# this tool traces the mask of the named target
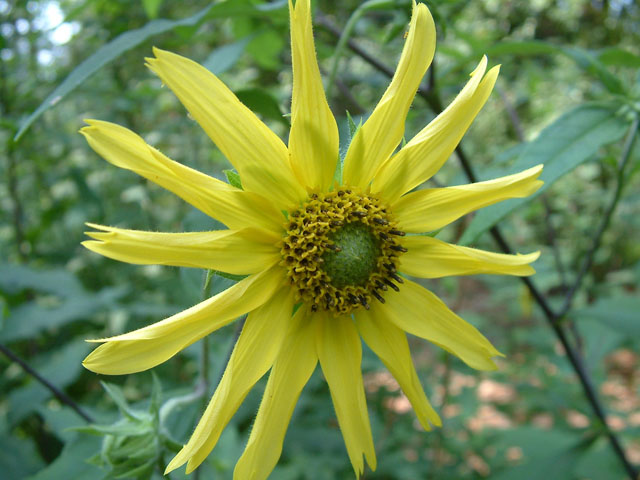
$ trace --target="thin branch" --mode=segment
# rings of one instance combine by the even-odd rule
[[[360,47],[357,43],[350,39],[348,39],[345,44],[355,53],[378,71],[389,77],[393,77],[394,73],[394,70],[383,63]],[[334,37],[339,39],[342,34],[342,30],[338,27],[326,16],[318,13],[315,18],[314,23],[328,32]],[[428,85],[422,84],[417,91],[423,95],[427,95],[430,89]]]
[[[9,138],[7,146],[7,158],[8,162],[7,171],[7,187],[12,203],[12,219],[15,239],[15,243],[18,256],[21,261],[26,261],[26,255],[23,249],[23,245],[25,237],[23,226],[23,209],[20,196],[18,190],[18,183],[17,164],[14,153],[14,142]]]
[[[542,194],[541,197],[545,212],[544,219],[547,232],[547,240],[552,249],[555,263],[563,293],[567,291],[567,286],[564,266],[556,240],[556,232],[551,221],[551,207],[548,198],[546,194]],[[500,86],[496,86],[496,90],[501,98],[509,118],[518,141],[522,143],[526,141],[525,135],[520,118],[512,103],[504,91]]]
[[[551,207],[546,193],[542,193],[541,198],[545,211],[544,218],[547,235],[547,242],[551,247],[557,272],[559,277],[562,293],[566,293],[568,288],[566,280],[565,271],[560,252],[556,239],[557,236],[551,218]],[[522,143],[526,141],[523,127],[519,116],[503,89],[497,86],[496,89],[502,100],[506,111],[511,122],[517,139]],[[575,321],[571,320],[568,325],[574,341],[579,351],[582,352],[583,342]]]
[[[70,407],[81,417],[88,423],[94,423],[92,417],[86,412],[71,398],[43,377],[27,363],[2,344],[0,342],[0,352],[19,365],[30,375],[45,387],[57,398],[63,403]]]
[[[625,141],[621,157],[618,163],[616,187],[612,198],[605,212],[600,225],[594,236],[592,245],[585,257],[577,277],[574,283],[566,296],[562,307],[556,316],[559,319],[563,318],[571,308],[574,299],[576,294],[579,290],[585,277],[592,267],[596,253],[601,245],[602,239],[620,199],[625,182],[625,171],[630,159],[634,144],[637,137],[640,118],[636,117],[631,126]]]
[[[516,110],[503,89],[497,84],[495,88],[499,95],[504,105],[506,111],[508,115],[514,131],[516,137],[520,143],[525,142],[525,136],[521,121],[519,116]]]
[[[586,369],[581,355],[570,343],[562,326],[558,320],[565,315],[559,316],[552,310],[543,294],[536,287],[530,277],[520,277],[544,313],[547,321],[560,341],[567,356],[573,368],[577,375],[587,399],[600,422],[616,454],[630,477],[635,480],[637,473],[635,468],[628,459],[617,437],[609,427],[606,420],[606,414],[589,374]],[[472,182],[477,181],[471,165],[462,148],[462,144],[458,144],[456,151],[465,172]],[[490,229],[491,235],[504,253],[513,253],[512,249],[504,238],[499,228],[495,226]]]
[[[550,326],[561,343],[566,354],[581,384],[585,395],[608,438],[616,454],[619,458],[629,476],[634,479],[638,476],[634,466],[629,461],[617,437],[609,427],[606,421],[606,414],[587,371],[580,353],[570,344],[561,323],[557,321],[558,317],[552,309],[544,296],[529,277],[520,277],[521,281],[526,285],[530,293],[543,312]],[[372,66],[389,77],[393,77],[394,71],[361,49],[354,40],[349,40],[347,44],[351,50]],[[436,114],[442,113],[443,107],[434,84],[430,82],[430,89],[421,86],[417,92],[427,103]],[[475,173],[460,143],[455,150],[463,170],[468,179],[472,182],[477,182],[478,178]],[[490,228],[490,234],[504,253],[513,253],[512,249],[497,226]],[[318,16],[318,23],[338,39],[341,33],[339,28],[324,16]],[[628,140],[624,150],[632,150]],[[633,132],[637,131],[637,121]]]
[[[354,30],[357,22],[366,13],[371,10],[394,7],[394,2],[390,1],[376,0],[368,0],[358,6],[348,19],[344,28],[340,33],[337,45],[334,51],[330,73],[326,88],[326,92],[327,98],[331,98],[332,90],[336,80],[338,67],[348,41]]]
[[[568,289],[565,269],[556,240],[556,231],[551,219],[552,211],[547,194],[545,193],[540,195],[545,211],[544,219],[547,232],[547,241],[552,248],[555,266],[559,277],[560,286],[564,294]]]
[[[343,97],[347,104],[346,108],[350,113],[352,115],[361,115],[365,113],[365,109],[361,106],[357,100],[353,95],[348,87],[340,78],[336,78],[335,84],[341,96]]]

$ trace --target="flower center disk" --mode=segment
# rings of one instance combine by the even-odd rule
[[[319,194],[312,194],[307,202],[289,215],[287,231],[281,251],[283,259],[281,263],[286,269],[291,284],[296,289],[298,300],[310,304],[313,311],[325,310],[337,315],[348,314],[361,307],[368,309],[374,298],[384,303],[384,294],[389,287],[397,291],[402,280],[396,273],[398,256],[407,250],[397,241],[405,234],[396,228],[395,223],[380,200],[373,195],[358,193],[343,187],[335,191]]]

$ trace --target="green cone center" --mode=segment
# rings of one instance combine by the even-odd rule
[[[378,258],[380,254],[379,242],[368,226],[360,222],[352,222],[347,224],[330,234],[329,238],[339,250],[327,249],[321,258],[324,260],[323,269],[331,279],[331,284],[338,289],[349,285],[354,286],[361,286],[366,284],[371,273],[376,271]]]

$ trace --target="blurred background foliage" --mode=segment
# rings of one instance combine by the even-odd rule
[[[432,345],[411,340],[422,384],[444,419],[443,427],[427,434],[420,429],[405,397],[372,353],[365,349],[363,367],[378,458],[378,471],[364,473],[366,479],[471,478],[520,479],[624,479],[625,471],[606,438],[607,428],[621,441],[630,462],[640,464],[639,283],[640,277],[640,142],[630,142],[640,109],[640,7],[633,0],[559,0],[511,1],[429,0],[439,33],[435,64],[406,121],[408,139],[435,116],[434,105],[451,101],[483,54],[503,68],[494,93],[464,139],[462,148],[481,180],[504,175],[544,161],[545,190],[533,199],[512,201],[463,219],[439,234],[440,238],[498,251],[487,230],[496,223],[517,252],[542,251],[534,281],[549,305],[560,312],[587,259],[591,260],[560,322],[583,361],[609,418],[606,427],[595,416],[558,341],[526,287],[515,278],[480,276],[425,282],[457,312],[482,330],[505,355],[497,372],[477,373]],[[198,376],[199,347],[195,345],[150,373],[100,379],[80,366],[90,347],[83,339],[111,335],[159,320],[202,300],[203,271],[126,265],[93,254],[81,248],[85,221],[146,230],[187,231],[220,228],[215,222],[160,188],[100,160],[77,133],[85,118],[97,118],[123,124],[178,161],[220,178],[228,164],[175,98],[143,65],[153,46],[177,52],[206,65],[283,138],[287,136],[291,75],[287,2],[229,1],[223,3],[107,0],[0,0],[0,343],[70,398],[66,404],[7,355],[0,355],[0,477],[14,479],[157,478],[177,447],[187,440],[203,407],[202,400],[178,402],[169,400],[193,392]],[[337,37],[356,11],[350,39],[382,66],[395,67],[409,19],[410,1],[370,1],[314,2],[317,50],[325,81],[336,66],[330,102],[347,139],[347,110],[357,120],[372,110],[389,80],[382,70],[348,47],[336,62]],[[326,387],[317,371],[296,409],[274,479],[333,479],[353,476]],[[261,394],[262,382],[248,397],[201,470],[200,478],[229,478],[248,436]],[[234,338],[234,325],[211,336],[209,361],[214,385]],[[457,159],[453,157],[437,176],[438,185],[468,183]],[[214,277],[213,292],[227,287],[230,280]]]

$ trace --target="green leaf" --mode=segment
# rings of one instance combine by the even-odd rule
[[[488,48],[484,48],[486,55],[490,56],[495,56],[511,54],[514,55],[530,55],[553,54],[558,52],[559,50],[558,46],[541,41],[512,41],[510,42],[500,42]]]
[[[219,75],[225,72],[235,65],[245,51],[249,42],[253,37],[253,35],[249,35],[233,43],[225,45],[214,50],[202,64],[205,67],[213,73]]]
[[[283,115],[278,102],[273,95],[263,89],[257,88],[252,88],[250,89],[244,89],[234,92],[241,102],[253,111],[259,114],[266,119],[274,120],[289,128],[289,120]]]
[[[148,18],[153,19],[157,18],[159,10],[164,0],[142,0],[142,3],[146,14],[147,14]]]
[[[8,434],[8,432],[0,432],[0,471],[7,475],[7,478],[25,478],[29,475],[33,474],[43,467],[43,462],[41,459],[34,442],[30,437],[23,438],[16,435],[14,436]]]
[[[501,448],[518,447],[522,450],[523,458],[520,464],[498,473],[493,473],[490,478],[500,480],[514,480],[518,479],[537,480],[545,480],[551,478],[573,478],[572,474],[579,460],[592,443],[595,437],[583,439],[578,435],[558,430],[545,430],[528,427],[518,427],[501,434],[498,443]]]
[[[63,389],[77,379],[83,370],[81,362],[88,352],[89,348],[85,342],[72,341],[63,346],[34,358],[30,358],[29,363],[39,374],[59,389]],[[28,414],[52,397],[51,391],[31,377],[25,386],[14,389],[8,394],[10,407],[7,415],[12,425],[22,420]]]
[[[0,264],[0,290],[11,294],[15,294],[27,289],[50,293],[65,297],[70,297],[81,293],[83,289],[80,283],[73,274],[61,268],[57,269],[40,270],[21,265],[4,264]]]
[[[141,412],[136,411],[130,407],[128,403],[125,398],[124,394],[119,386],[105,382],[100,381],[101,385],[102,385],[106,392],[112,399],[116,404],[118,408],[122,414],[132,419],[137,420],[142,420]]]
[[[584,455],[582,455],[574,471],[575,478],[609,479],[618,478],[626,478],[625,472],[619,459],[612,449],[608,439],[604,435],[597,439]]]
[[[629,125],[616,114],[616,108],[600,104],[583,104],[567,112],[542,131],[537,138],[530,142],[516,161],[511,172],[515,173],[542,163],[544,168],[540,177],[545,183],[537,192],[526,198],[512,199],[484,208],[478,212],[460,240],[463,245],[474,243],[478,237],[516,209],[529,202],[545,191],[559,179],[579,165],[592,158],[602,146],[618,141],[625,133]]]
[[[84,426],[85,420],[79,416],[77,412],[70,407],[65,405],[61,405],[57,403],[50,403],[40,404],[35,410],[44,422],[44,428],[55,434],[56,437],[65,443],[74,440],[78,435],[72,429],[76,426]],[[86,406],[84,406],[84,410],[91,415],[95,417],[96,413]],[[112,418],[100,420],[106,421]]]
[[[235,170],[228,169],[226,170],[222,170],[225,175],[229,184],[237,188],[242,189],[243,189],[241,181],[240,176]]]
[[[571,58],[582,68],[587,72],[597,77],[610,92],[616,94],[623,94],[625,91],[625,86],[619,78],[609,71],[605,65],[589,52],[583,49],[575,47],[563,47],[560,51]]]
[[[101,47],[72,71],[65,79],[21,125],[14,138],[17,142],[35,120],[48,109],[56,105],[61,99],[80,85],[95,72],[121,55],[153,36],[173,29],[180,26],[193,26],[200,22],[214,6],[210,5],[191,16],[183,19],[173,21],[164,19],[153,20],[141,28],[125,32]]]
[[[626,335],[631,338],[640,338],[640,298],[628,296],[621,296],[619,297],[604,298],[587,307],[575,310],[572,315],[576,319],[587,317],[592,318],[613,329],[618,332]]]
[[[135,478],[140,480],[145,479],[150,477],[153,471],[155,461],[151,460],[141,465],[127,470],[114,476],[115,479],[124,479]]]
[[[247,52],[251,54],[258,65],[265,69],[272,70],[276,70],[280,68],[280,57],[281,53],[285,47],[286,43],[282,35],[277,30],[263,30],[252,38],[247,47]]]
[[[100,449],[100,439],[95,437],[78,437],[71,441],[66,443],[60,454],[53,462],[33,476],[28,480],[48,480],[71,479],[95,479],[102,478],[104,474],[100,469],[86,461],[90,456]]]
[[[622,48],[618,47],[612,47],[603,50],[598,53],[597,57],[603,64],[613,66],[636,68],[640,68],[640,56]]]
[[[147,434],[149,433],[149,428],[140,422],[121,421],[111,425],[98,425],[94,424],[86,426],[74,427],[71,429],[77,432],[101,436],[105,435],[126,436],[137,436]]]
[[[190,27],[195,26],[205,19],[212,18],[223,18],[240,15],[263,17],[267,15],[271,18],[275,18],[280,14],[285,14],[286,2],[280,1],[264,5],[258,5],[244,4],[240,2],[223,2],[209,5],[190,17],[176,20],[159,19],[153,20],[140,28],[123,33],[101,47],[73,70],[65,79],[22,123],[13,140],[17,142],[36,119],[40,117],[45,111],[59,103],[63,98],[86,80],[97,71],[124,53],[156,35],[181,27]]]
[[[29,338],[34,338],[43,331],[51,331],[73,322],[89,318],[94,312],[106,307],[115,305],[116,301],[126,293],[126,287],[113,287],[104,289],[96,294],[86,293],[77,293],[75,297],[63,300],[59,305],[51,306],[43,305],[35,301],[20,305],[11,311],[0,332],[0,340],[7,342],[12,342]]]
[[[542,41],[529,41],[519,42],[501,42],[487,48],[481,46],[474,56],[481,54],[486,54],[490,56],[496,56],[508,54],[519,55],[537,55],[560,54],[567,56],[571,59],[580,67],[588,73],[597,77],[610,92],[616,94],[622,94],[625,90],[624,84],[610,71],[600,57],[586,50],[577,47],[556,45]],[[620,59],[623,55],[627,62],[632,61],[633,54],[618,51],[610,53],[609,59],[613,58]],[[606,53],[603,58],[607,58]]]

